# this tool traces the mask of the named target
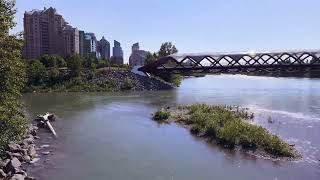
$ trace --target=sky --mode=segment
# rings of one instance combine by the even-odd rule
[[[125,62],[131,54],[131,45],[136,42],[140,42],[140,48],[151,52],[158,51],[162,42],[172,42],[178,49],[180,53],[226,52],[243,51],[271,51],[283,50],[320,49],[320,0],[89,0],[16,0],[17,13],[16,18],[17,25],[12,32],[23,31],[23,15],[25,11],[47,7],[54,7],[65,19],[71,25],[87,32],[94,32],[99,40],[103,35],[113,46],[113,40],[119,41],[124,51]]]

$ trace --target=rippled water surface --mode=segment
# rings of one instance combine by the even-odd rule
[[[24,99],[29,111],[33,115],[49,111],[55,113],[59,118],[53,125],[59,135],[58,139],[52,139],[49,134],[43,133],[40,142],[52,144],[53,154],[43,158],[39,165],[29,171],[41,179],[56,180],[67,180],[71,179],[84,180],[92,179],[103,180],[134,180],[149,179],[158,180],[171,179],[187,180],[226,179],[249,180],[253,179],[270,180],[320,179],[320,80],[286,78],[252,77],[236,75],[221,75],[184,79],[180,88],[168,91],[127,93],[76,93],[30,94],[24,95]],[[175,125],[159,125],[151,120],[151,114],[158,108],[164,105],[183,104],[191,104],[193,103],[238,105],[245,107],[256,113],[255,123],[263,126],[295,146],[303,156],[301,160],[290,162],[277,162],[259,159],[243,154],[223,149],[192,136],[187,130]],[[275,122],[270,125],[267,120],[270,116]]]

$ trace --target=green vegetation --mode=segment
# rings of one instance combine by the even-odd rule
[[[29,60],[27,66],[27,84],[23,92],[56,92],[67,91],[76,92],[83,91],[88,92],[105,91],[128,90],[132,89],[136,83],[132,79],[128,78],[118,81],[117,74],[125,74],[131,68],[127,65],[111,64],[109,60],[100,60],[92,58],[84,59],[78,55],[71,56],[65,59],[56,55],[45,55],[37,59]],[[105,77],[104,72],[109,71],[112,77]],[[103,80],[93,80],[99,78]]]
[[[170,112],[166,111],[159,110],[161,111],[158,111],[154,114],[153,119],[157,121],[161,121],[166,120],[170,117]]]
[[[7,0],[1,0],[0,3],[0,49],[0,133],[0,155],[2,154],[6,145],[9,141],[13,141],[18,140],[23,136],[26,130],[26,121],[22,112],[22,106],[20,102],[20,91],[24,85],[25,81],[25,66],[24,62],[21,58],[21,53],[22,41],[18,35],[9,35],[9,30],[13,28],[16,25],[13,21],[16,12],[14,9],[15,1]]]
[[[166,42],[162,44],[158,52],[156,53],[150,53],[150,51],[147,55],[146,62],[146,64],[154,63],[153,62],[160,58],[171,55],[172,54],[178,53],[178,49],[170,42]],[[181,75],[177,74],[159,74],[155,76],[157,76],[165,81],[170,83],[176,86],[179,86],[181,83],[182,78]]]
[[[217,143],[229,148],[233,148],[239,146],[245,149],[257,150],[262,150],[276,157],[297,157],[293,150],[287,143],[283,141],[277,136],[270,133],[264,128],[249,123],[247,119],[253,118],[253,115],[242,109],[225,106],[210,106],[203,104],[196,104],[191,106],[181,107],[171,111],[171,114],[175,114],[173,116],[174,121],[188,125],[192,133],[198,134],[198,135],[215,139]]]

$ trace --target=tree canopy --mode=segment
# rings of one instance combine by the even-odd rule
[[[21,112],[20,92],[23,87],[25,83],[25,64],[21,57],[22,39],[17,35],[10,35],[9,30],[13,28],[15,24],[13,20],[16,12],[15,8],[15,1],[11,0],[0,0],[0,48],[0,116],[0,156],[3,151],[4,146],[10,141],[19,139],[25,132],[25,126],[26,122],[24,116]]]

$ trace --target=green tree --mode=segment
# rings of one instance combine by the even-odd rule
[[[149,64],[152,63],[158,59],[158,55],[155,53],[148,52],[146,56],[145,64]]]
[[[0,133],[0,154],[2,154],[5,146],[9,141],[17,140],[20,139],[25,132],[25,128],[26,122],[23,114],[21,111],[22,106],[20,102],[20,93],[25,83],[25,64],[21,57],[21,53],[22,41],[18,35],[10,35],[9,30],[13,28],[15,25],[14,21],[13,21],[16,10],[14,9],[15,1],[11,0],[0,0],[0,60]]]
[[[75,55],[71,56],[71,57],[67,59],[67,66],[71,71],[71,75],[75,77],[79,76],[82,68],[83,62],[83,60],[80,55]]]
[[[174,54],[178,52],[177,48],[170,42],[166,42],[162,44],[159,51],[158,50],[158,54],[159,58],[164,57],[169,55]]]
[[[38,60],[33,60],[29,66],[27,70],[28,72],[28,84],[31,85],[38,85],[43,84],[44,80],[46,76],[46,69],[44,65]]]

